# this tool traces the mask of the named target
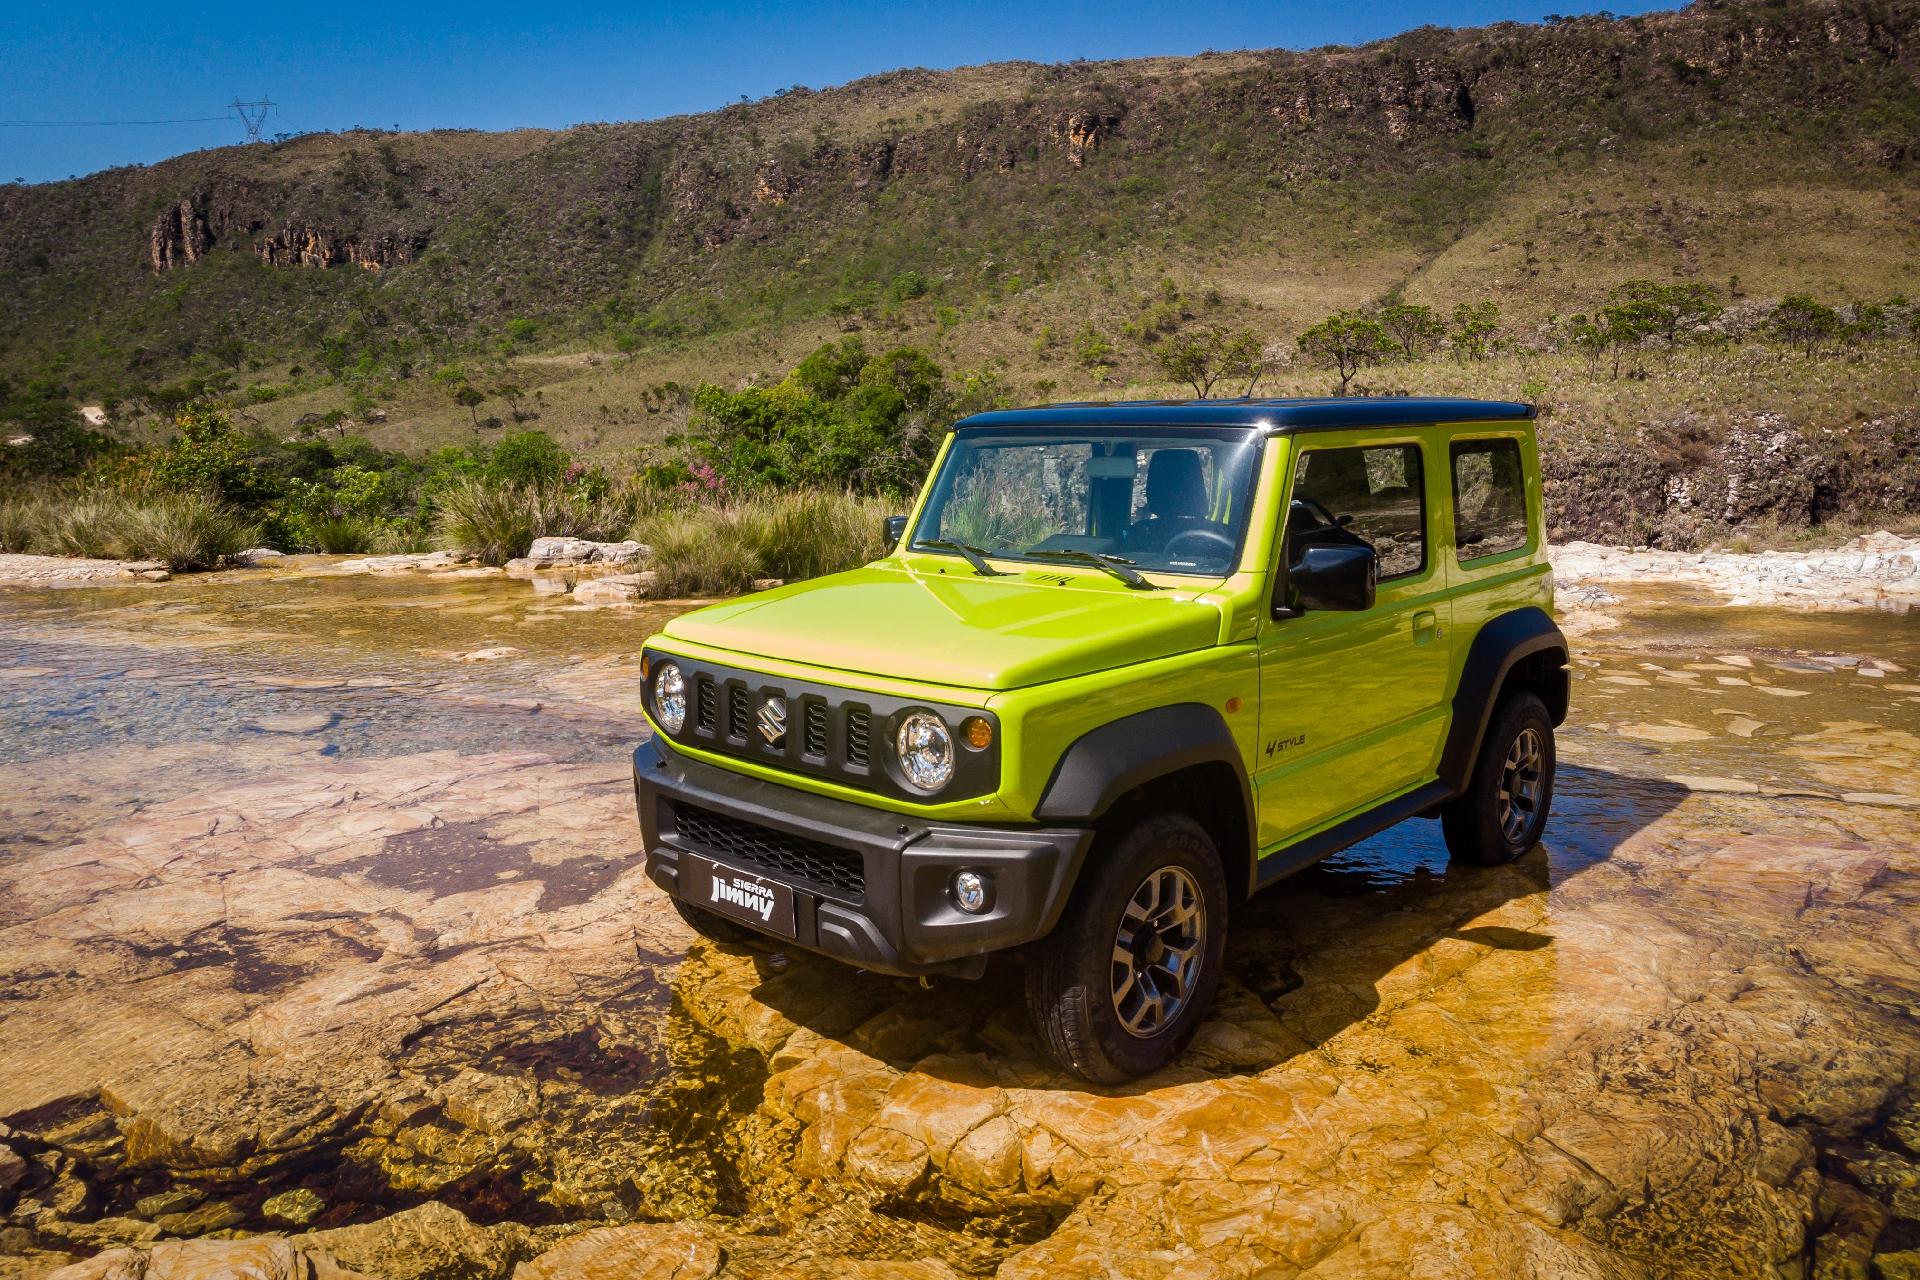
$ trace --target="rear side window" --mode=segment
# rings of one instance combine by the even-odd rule
[[[1419,572],[1426,560],[1421,450],[1416,444],[1367,447],[1316,449],[1303,453],[1297,467],[1288,526],[1287,562],[1295,562],[1308,546],[1364,544],[1373,548],[1378,556],[1378,576],[1383,580]]]
[[[1524,548],[1530,539],[1523,465],[1519,441],[1511,439],[1456,441],[1451,446],[1452,489],[1455,509],[1456,552],[1462,563]]]

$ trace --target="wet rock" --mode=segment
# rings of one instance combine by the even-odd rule
[[[153,1219],[156,1226],[167,1235],[186,1237],[198,1236],[240,1225],[245,1219],[245,1214],[227,1201],[212,1201],[187,1210],[159,1215]]]
[[[313,1221],[325,1208],[325,1201],[315,1192],[307,1188],[295,1188],[270,1197],[261,1204],[261,1212],[267,1217],[296,1226],[304,1226]]]
[[[351,1268],[392,1280],[440,1280],[449,1276],[485,1280],[506,1276],[515,1263],[530,1252],[530,1236],[526,1228],[510,1223],[491,1228],[479,1227],[458,1211],[438,1202],[430,1202],[372,1223],[307,1233],[289,1238],[305,1253],[326,1255]]]
[[[135,1202],[135,1211],[138,1216],[148,1219],[155,1219],[165,1215],[183,1212],[203,1202],[205,1194],[193,1188],[174,1188],[141,1198]]]
[[[493,646],[472,651],[459,655],[458,660],[463,663],[474,663],[495,661],[519,654],[521,650],[512,646]]]
[[[285,553],[266,547],[258,547],[239,552],[233,558],[236,563],[243,567],[268,567],[286,559]]]
[[[707,1280],[718,1272],[722,1261],[721,1249],[702,1229],[689,1223],[637,1224],[594,1229],[578,1235],[516,1268],[513,1280]]]
[[[337,714],[324,713],[294,713],[276,714],[257,717],[251,722],[252,727],[267,733],[298,735],[320,732],[332,726],[338,719]]]
[[[591,564],[629,565],[644,559],[651,552],[642,544],[630,540],[619,542],[599,542],[573,537],[543,537],[534,539],[526,556],[509,563],[509,574],[516,572],[512,566],[519,565],[521,574],[540,569]]]
[[[387,574],[460,570],[473,565],[476,558],[469,553],[443,550],[425,553],[406,553],[349,559],[335,563],[328,572],[336,574]],[[487,566],[488,573],[498,572]]]
[[[161,1242],[148,1249],[113,1249],[51,1273],[44,1280],[372,1280],[347,1269],[325,1255],[306,1252],[284,1237],[262,1237],[248,1240],[202,1240]]]
[[[1920,1250],[1906,1250],[1897,1252],[1875,1254],[1871,1261],[1875,1280],[1920,1280]]]

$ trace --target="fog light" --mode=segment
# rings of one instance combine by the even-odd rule
[[[960,871],[953,876],[952,891],[954,900],[959,909],[970,914],[979,914],[985,912],[990,904],[989,882],[985,876],[973,871]]]

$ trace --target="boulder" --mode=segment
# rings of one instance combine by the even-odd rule
[[[573,592],[574,598],[578,603],[598,605],[631,603],[654,596],[659,576],[654,571],[641,571],[636,573],[609,575],[578,583]]]
[[[243,567],[266,567],[286,559],[285,553],[266,547],[258,547],[242,551],[233,556],[234,562]]]
[[[27,1162],[9,1147],[0,1146],[0,1191],[8,1190],[19,1183],[25,1176],[28,1170]]]
[[[635,541],[599,542],[571,537],[542,537],[534,540],[526,555],[509,561],[505,568],[509,576],[529,578],[544,570],[584,566],[621,567],[635,564],[650,555],[650,549]]]
[[[308,1253],[284,1237],[260,1237],[246,1240],[202,1240],[161,1242],[150,1249],[115,1248],[50,1273],[45,1280],[367,1280],[361,1273],[348,1270],[324,1254]]]

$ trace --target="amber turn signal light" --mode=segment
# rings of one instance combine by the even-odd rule
[[[983,750],[991,745],[993,738],[993,725],[983,717],[975,716],[965,720],[961,726],[965,742],[973,750]]]

